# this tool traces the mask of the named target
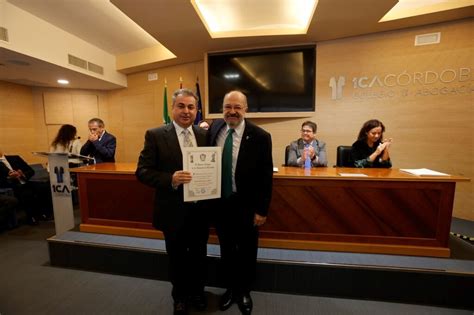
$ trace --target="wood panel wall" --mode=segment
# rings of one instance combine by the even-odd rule
[[[316,112],[303,118],[251,119],[272,134],[274,166],[283,164],[285,146],[300,136],[299,130],[302,122],[309,119],[318,123],[318,138],[326,142],[330,167],[335,163],[337,145],[350,145],[354,141],[361,126],[367,119],[378,118],[387,126],[386,136],[395,138],[392,153],[394,168],[412,168],[425,167],[474,179],[474,114],[473,92],[474,66],[473,19],[459,21],[330,41],[320,42],[317,47],[317,69]],[[180,65],[128,75],[128,88],[106,92],[57,89],[30,88],[7,83],[0,83],[0,122],[0,144],[4,144],[5,151],[26,154],[33,150],[47,150],[49,139],[45,122],[43,97],[44,93],[62,93],[70,95],[93,95],[97,96],[98,116],[105,120],[106,128],[117,137],[118,143],[116,158],[118,162],[136,162],[142,146],[145,130],[162,124],[164,80],[167,79],[168,103],[170,109],[172,92],[179,87],[181,76],[184,87],[195,89],[196,77],[200,78],[201,96],[205,100],[204,75],[204,61]],[[454,214],[458,217],[474,220],[473,181],[457,185]],[[436,45],[414,46],[415,35],[441,31],[441,43]],[[342,91],[342,97],[334,100],[330,86],[330,77],[344,77],[346,81]],[[89,113],[78,120],[85,120],[75,126],[79,128],[85,128]],[[158,73],[158,80],[148,81],[148,73]],[[8,104],[18,106],[19,112],[11,113]],[[439,77],[443,73],[442,79],[432,80],[435,73]],[[86,129],[79,133],[86,140]],[[354,86],[354,78],[362,84]],[[362,87],[370,84],[376,78],[371,87]],[[398,75],[400,84],[396,84]],[[6,96],[7,104],[2,100]]]

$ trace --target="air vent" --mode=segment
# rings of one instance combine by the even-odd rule
[[[88,70],[95,73],[103,75],[104,71],[103,67],[100,66],[96,64],[89,62],[88,63]]]
[[[4,28],[5,27],[0,27],[0,40],[7,42],[9,41],[8,36],[8,29]]]
[[[68,60],[69,64],[82,68],[87,70],[87,61],[78,57],[68,54]]]
[[[425,45],[436,44],[440,43],[440,41],[441,33],[439,32],[435,33],[433,33],[417,35],[415,37],[415,46],[420,46]]]

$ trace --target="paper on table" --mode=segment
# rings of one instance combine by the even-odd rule
[[[346,177],[368,177],[368,175],[360,173],[338,173],[338,175]]]
[[[425,168],[422,168],[418,169],[400,169],[400,171],[408,173],[413,175],[420,176],[450,176],[449,174],[443,173]]]

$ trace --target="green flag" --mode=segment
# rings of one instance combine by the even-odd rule
[[[171,121],[171,120],[168,113],[168,109],[167,92],[167,88],[165,85],[164,90],[163,108],[163,121],[165,124],[169,124]]]

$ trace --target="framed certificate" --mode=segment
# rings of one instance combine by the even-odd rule
[[[183,185],[184,195],[184,202],[221,198],[221,161],[222,147],[187,147],[182,148],[183,160],[183,170],[188,171],[192,173],[192,179],[190,183]]]

